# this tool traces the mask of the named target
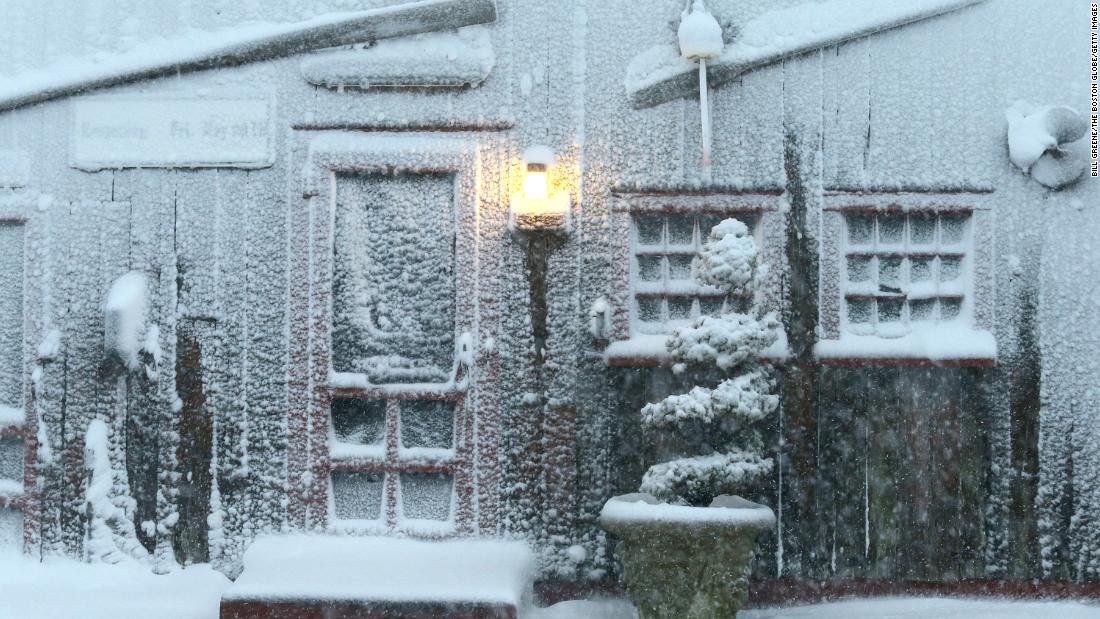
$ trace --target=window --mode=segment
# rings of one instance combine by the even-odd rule
[[[846,233],[842,266],[843,272],[844,326],[852,334],[898,337],[923,324],[951,322],[963,316],[969,292],[968,258],[971,214],[967,212],[895,211],[854,211],[845,213]]]
[[[633,262],[631,274],[631,284],[633,300],[633,332],[641,334],[667,334],[674,328],[685,325],[700,315],[717,316],[728,303],[744,303],[745,299],[729,299],[717,289],[697,285],[692,276],[692,263],[709,231],[727,216],[714,213],[659,213],[646,212],[633,214]],[[755,229],[757,215],[740,213],[735,216],[745,223],[751,230]]]

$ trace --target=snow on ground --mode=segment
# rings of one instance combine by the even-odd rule
[[[749,610],[739,613],[739,619],[974,619],[1032,619],[1038,617],[1066,619],[1100,619],[1100,606],[1068,601],[1045,601],[987,600],[937,598],[882,598],[880,599],[850,600],[805,606]]]
[[[813,605],[744,610],[738,613],[738,619],[987,619],[1032,619],[1038,617],[1065,619],[1100,619],[1100,606],[1070,601],[1051,601],[983,600],[936,598],[907,598],[903,597],[840,601]],[[534,611],[529,617],[535,619],[635,619],[633,607],[625,600],[594,600],[590,601],[568,601]]]
[[[0,617],[17,617],[21,619],[196,619],[213,619],[217,618],[221,593],[230,583],[224,576],[205,565],[194,566],[164,575],[153,574],[147,566],[136,564],[109,565],[80,563],[66,560],[41,563],[18,558],[2,558],[0,562]]]
[[[145,566],[129,563],[115,565],[91,564],[60,560],[42,563],[11,557],[0,560],[0,616],[30,619],[217,619],[221,594],[231,584],[226,578],[206,565],[192,566],[163,576],[154,574]],[[1026,601],[994,599],[905,598],[901,597],[842,601],[811,605],[745,610],[739,613],[739,619],[1029,619],[1037,617],[1065,619],[1100,619],[1100,604],[1066,601]],[[567,600],[545,608],[534,608],[520,616],[526,619],[637,619],[633,607],[626,599]]]

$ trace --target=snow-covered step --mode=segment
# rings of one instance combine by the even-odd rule
[[[535,569],[534,553],[523,543],[491,539],[466,539],[431,541],[382,537],[302,535],[259,538],[245,553],[242,574],[222,597],[220,619],[255,619],[294,616],[516,618],[531,599]]]

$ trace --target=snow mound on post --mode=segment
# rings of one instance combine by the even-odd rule
[[[86,512],[89,516],[85,539],[85,555],[90,562],[119,563],[131,558],[142,558],[147,554],[137,539],[131,517],[134,507],[134,501],[128,496],[112,496],[114,477],[109,455],[109,428],[103,420],[97,419],[91,422],[86,432],[84,449],[85,467],[89,475],[85,498]]]
[[[681,21],[677,31],[680,48],[682,57],[689,60],[706,59],[714,58],[721,54],[724,45],[721,27],[713,16],[707,12],[702,0],[695,0],[690,13],[685,10],[681,16]]]
[[[148,306],[146,277],[141,273],[133,271],[121,276],[113,283],[108,293],[105,305],[105,348],[117,355],[131,371],[140,367],[140,353],[145,343]]]

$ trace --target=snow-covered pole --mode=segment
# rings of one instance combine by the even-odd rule
[[[702,175],[709,180],[711,167],[711,128],[707,81],[706,63],[708,59],[714,59],[720,56],[724,45],[721,27],[715,18],[706,10],[703,0],[694,0],[690,12],[686,9],[682,14],[677,33],[682,57],[699,65],[700,108],[702,131]]]
[[[706,67],[706,59],[702,57],[699,61],[700,103],[700,107],[702,131],[702,164],[704,171],[709,172],[711,165],[711,151],[712,139],[708,93]]]

